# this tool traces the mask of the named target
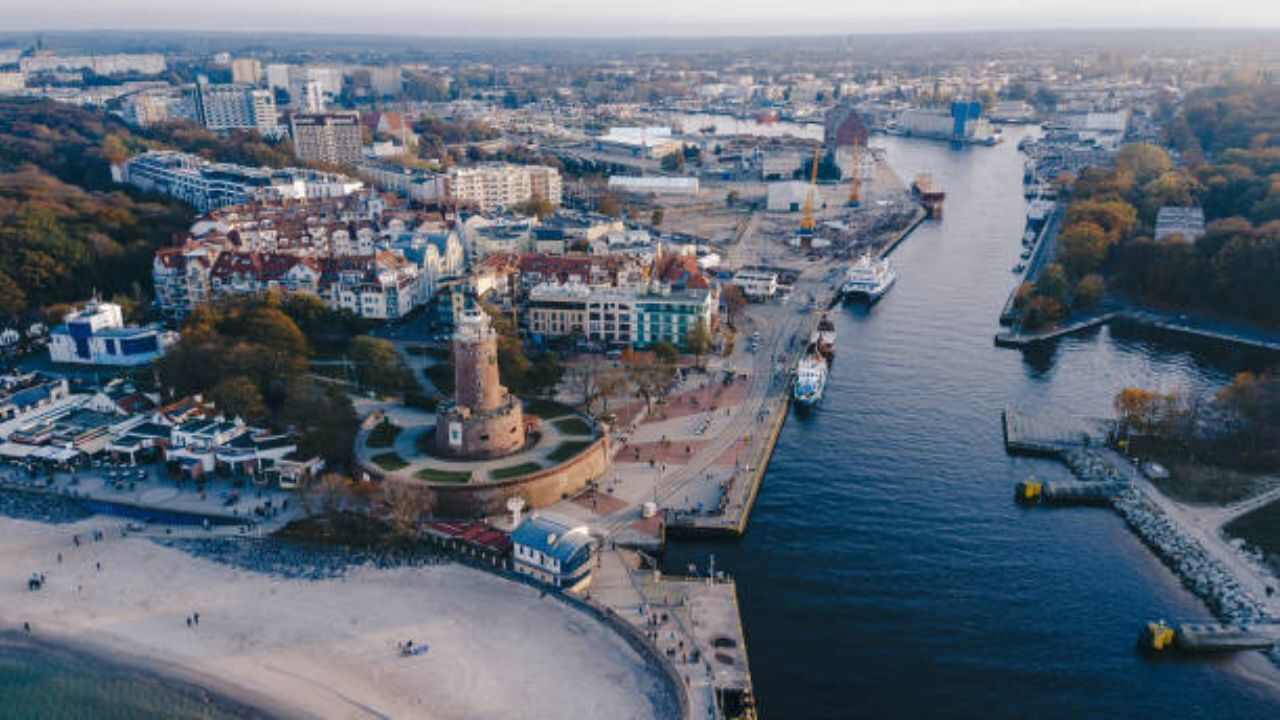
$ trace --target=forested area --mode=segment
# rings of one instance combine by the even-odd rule
[[[161,384],[172,397],[201,392],[228,416],[240,416],[249,422],[264,423],[281,431],[294,430],[302,437],[301,450],[308,455],[323,455],[332,466],[345,467],[349,462],[357,423],[346,386],[313,377],[308,370],[313,347],[304,328],[351,326],[349,316],[327,309],[320,300],[309,295],[269,293],[256,296],[242,296],[195,309],[182,327],[182,340],[156,365]],[[358,378],[364,385],[385,392],[401,392],[416,385],[389,342],[364,336],[348,337],[343,351],[356,365]]]
[[[1280,324],[1280,160],[1280,89],[1262,87],[1214,88],[1193,93],[1169,129],[1170,141],[1187,162],[1177,167],[1164,149],[1146,144],[1123,147],[1112,169],[1090,168],[1077,177],[1058,180],[1070,194],[1070,203],[1059,238],[1057,262],[1044,269],[1035,285],[1021,287],[1018,298],[1026,327],[1035,328],[1054,323],[1071,311],[1097,303],[1107,288],[1122,290],[1137,300],[1160,306],[1204,310],[1269,326]],[[1156,214],[1162,206],[1202,206],[1207,223],[1205,235],[1195,240],[1176,236],[1158,242],[1153,239]]]
[[[33,315],[52,305],[85,300],[95,291],[130,308],[145,307],[150,294],[150,271],[154,249],[168,244],[187,230],[195,216],[189,207],[168,198],[145,195],[111,182],[110,163],[123,161],[129,154],[150,148],[171,147],[222,161],[279,166],[295,162],[287,143],[267,143],[255,134],[236,133],[223,138],[190,123],[173,123],[143,131],[133,130],[103,112],[38,99],[10,98],[0,101],[0,322]]]

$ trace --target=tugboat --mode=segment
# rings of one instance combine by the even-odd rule
[[[835,347],[837,336],[835,325],[827,313],[823,312],[812,338],[812,344],[817,351],[821,355],[829,362],[834,361]]]

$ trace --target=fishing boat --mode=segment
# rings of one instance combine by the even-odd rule
[[[824,392],[828,373],[828,364],[825,358],[815,350],[811,350],[800,361],[797,367],[793,395],[796,402],[804,406],[812,406],[820,400]]]
[[[837,335],[835,326],[828,313],[823,312],[811,340],[814,347],[823,357],[830,361],[834,358]]]

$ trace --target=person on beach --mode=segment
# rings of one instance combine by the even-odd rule
[[[59,553],[61,552],[57,553],[57,561],[60,565],[63,561],[63,557],[61,553]]]
[[[192,621],[190,616],[189,616],[185,619],[187,627],[190,628],[192,627]]]
[[[193,620],[195,625],[199,625],[200,614],[196,611],[193,615]]]

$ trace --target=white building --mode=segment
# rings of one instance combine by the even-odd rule
[[[608,188],[628,192],[648,194],[697,196],[699,189],[699,179],[695,177],[632,176],[614,175],[609,177]]]
[[[277,113],[273,91],[261,90],[244,84],[209,84],[203,76],[197,81],[193,93],[196,120],[210,130],[253,129],[265,134],[277,133],[278,123]]]
[[[584,589],[591,581],[595,544],[586,525],[556,516],[541,514],[525,519],[511,534],[513,549],[513,567],[518,573],[532,577],[543,583],[559,589],[572,591]]]
[[[25,89],[26,75],[21,72],[0,72],[0,94],[9,94],[21,92]]]
[[[290,120],[291,134],[296,155],[303,161],[324,163],[332,165],[353,165],[358,163],[363,156],[362,141],[362,130],[357,112],[294,114]]]
[[[120,305],[100,302],[95,300],[84,307],[67,315],[63,324],[56,327],[50,332],[48,348],[52,362],[101,365],[130,366],[148,364],[162,357],[167,349],[180,339],[177,333],[163,330],[159,325],[141,327],[124,325]]]
[[[625,126],[610,128],[607,134],[595,139],[598,149],[629,153],[633,155],[657,159],[681,150],[684,144],[673,138],[671,127],[638,127]]]
[[[684,347],[690,331],[702,323],[707,329],[713,328],[718,299],[712,290],[697,288],[674,290],[667,285],[656,283],[649,287],[635,288],[598,287],[577,283],[558,284],[545,283],[530,290],[525,312],[529,331],[549,337],[564,337],[577,334],[588,340],[612,347],[628,346],[645,347],[661,342]]]
[[[167,68],[164,56],[159,54],[122,54],[67,56],[61,56],[45,53],[41,53],[28,57],[22,58],[19,62],[20,69],[27,74],[68,70],[88,70],[98,75],[106,76],[133,73],[145,75],[155,75],[165,72]]]
[[[1184,242],[1194,242],[1205,234],[1205,219],[1202,207],[1194,207],[1166,206],[1160,208],[1157,215],[1155,234],[1155,241],[1163,241],[1175,236],[1180,236]]]
[[[259,60],[252,58],[237,58],[231,62],[232,82],[237,84],[254,85],[256,86],[262,77],[262,67]]]
[[[152,151],[133,157],[122,166],[113,167],[113,174],[119,182],[128,183],[143,190],[159,192],[179,199],[204,212],[214,209],[248,202],[254,199],[317,199],[347,196],[364,188],[361,181],[342,175],[298,168],[270,169],[209,162],[197,156],[170,151]]]
[[[744,295],[751,299],[762,300],[774,297],[778,289],[778,273],[770,271],[755,269],[742,269],[735,274],[732,282],[741,288]]]

